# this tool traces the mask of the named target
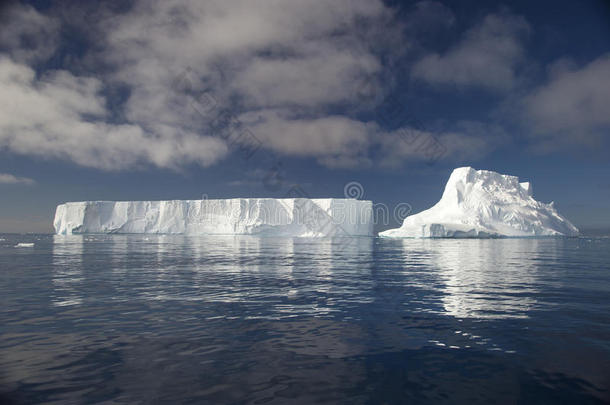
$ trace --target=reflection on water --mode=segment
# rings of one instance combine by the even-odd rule
[[[277,319],[302,315],[323,316],[338,311],[336,296],[347,302],[365,303],[371,301],[366,292],[372,284],[371,275],[373,238],[353,238],[346,245],[343,239],[267,238],[243,236],[210,237],[157,235],[146,236],[136,235],[54,235],[53,240],[53,271],[54,301],[56,305],[78,305],[83,303],[85,290],[79,287],[86,268],[109,273],[112,277],[104,282],[113,292],[111,300],[195,301],[224,304],[236,303],[253,307],[264,306],[264,311],[242,314],[248,318],[260,318]],[[311,295],[325,295],[327,299],[309,300]],[[107,262],[99,261],[104,257],[94,257],[101,252],[105,253]],[[95,278],[100,275],[92,274],[89,269],[89,276]],[[226,315],[214,313],[212,317]]]
[[[52,282],[54,288],[52,298],[53,304],[58,306],[75,305],[82,304],[83,299],[81,291],[83,279],[83,237],[65,238],[57,237],[53,247],[53,271]]]
[[[390,240],[368,238],[338,239],[124,235],[39,236],[31,250],[12,248],[24,237],[1,235],[0,250],[1,333],[0,338],[0,402],[6,398],[23,403],[58,402],[79,403],[83,402],[322,403],[487,402],[491,397],[519,403],[596,402],[607,399],[610,364],[608,297],[610,293],[610,239]]]
[[[561,261],[558,251],[564,241],[551,239],[461,240],[425,240],[409,239],[392,241],[358,238],[345,245],[343,240],[295,238],[264,238],[244,236],[209,237],[156,235],[53,236],[52,299],[56,306],[80,306],[86,300],[109,304],[121,302],[196,303],[203,306],[200,316],[210,319],[263,319],[274,320],[304,317],[351,319],[362,319],[370,315],[368,306],[384,313],[399,313],[407,309],[410,313],[447,315],[460,319],[526,319],[532,310],[550,310],[557,306],[556,302],[540,301],[541,289],[562,287],[562,279],[549,279],[548,267]],[[544,280],[538,279],[542,270]]]
[[[402,240],[405,268],[420,267],[433,273],[442,291],[441,299],[446,313],[459,318],[487,318],[494,319],[527,317],[528,311],[536,306],[538,264],[543,254],[548,259],[555,259],[556,245],[549,240],[529,239],[485,240],[474,239],[456,240],[422,240]]]
[[[374,246],[380,242],[370,238],[355,239],[345,248],[340,240],[287,238],[266,238],[235,236],[209,238],[205,237],[119,235],[107,236],[56,236],[53,241],[53,280],[55,305],[80,305],[84,300],[82,285],[85,268],[99,265],[113,276],[109,281],[115,293],[113,300],[136,299],[167,301],[196,301],[218,303],[265,304],[265,317],[272,319],[302,315],[323,316],[341,310],[341,305],[350,302],[362,304],[374,301],[373,285],[380,280],[372,273]],[[538,263],[542,260],[556,260],[556,246],[548,240],[525,239],[491,240],[428,240],[407,239],[396,242],[401,244],[400,260],[402,265],[391,282],[428,291],[428,298],[440,299],[445,314],[460,318],[527,318],[529,310],[536,308]],[[108,255],[107,262],[101,264],[95,256],[101,249]],[[298,299],[313,295],[325,295],[327,299],[314,301]],[[422,311],[438,313],[440,309],[428,304]],[[175,284],[176,278],[185,276],[179,280],[184,284]],[[247,316],[262,317],[262,312]],[[123,290],[129,286],[129,295]],[[136,281],[135,289],[129,284]]]

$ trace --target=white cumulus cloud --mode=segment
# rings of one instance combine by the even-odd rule
[[[20,184],[31,185],[36,183],[33,179],[25,177],[21,177],[17,176],[7,173],[0,173],[0,184]]]
[[[514,87],[517,81],[516,71],[519,65],[524,59],[524,51],[523,38],[531,28],[524,18],[505,12],[487,15],[479,24],[467,31],[459,42],[444,53],[431,53],[426,55],[415,64],[412,69],[412,77],[434,84],[446,84],[462,87],[471,86],[490,89],[496,91],[505,91]]]
[[[367,145],[365,123],[325,112],[338,104],[358,103],[354,98],[364,80],[377,83],[383,69],[379,54],[398,39],[392,11],[380,0],[318,0],[311,2],[292,0],[211,0],[207,1],[141,0],[109,19],[105,7],[103,21],[88,31],[94,42],[76,64],[52,71],[38,70],[37,66],[53,56],[58,45],[55,33],[61,24],[80,25],[74,7],[47,16],[28,6],[14,6],[9,13],[17,23],[7,25],[0,47],[0,146],[14,153],[69,160],[81,165],[110,170],[117,170],[145,165],[173,168],[192,163],[208,166],[225,157],[229,150],[218,124],[219,114],[231,112],[233,120],[251,115],[266,117],[251,128],[262,132],[263,148],[328,160],[330,154],[347,162],[364,153]],[[197,102],[205,94],[214,100],[213,108],[202,113]],[[287,110],[280,118],[268,112],[278,109]],[[179,79],[186,71],[188,75],[187,87]]]
[[[610,132],[610,53],[601,56],[580,68],[566,67],[566,63],[562,63],[559,68],[553,69],[551,76],[547,82],[531,91],[523,100],[523,112],[526,120],[533,129],[532,133],[535,138],[543,143],[544,149],[576,144],[575,143],[594,145],[598,144],[602,139],[607,139]]]
[[[0,146],[19,154],[71,160],[81,165],[111,170],[122,169],[145,163],[172,168],[184,162],[194,162],[206,165],[213,163],[226,152],[226,147],[221,140],[211,137],[205,137],[177,128],[171,128],[164,133],[160,127],[153,131],[146,131],[139,125],[130,123],[120,124],[108,124],[104,97],[100,93],[102,84],[98,79],[90,77],[77,77],[66,71],[52,71],[38,78],[30,67],[17,63],[6,57],[0,57]]]
[[[176,169],[189,164],[212,165],[234,151],[226,136],[226,131],[251,132],[262,147],[283,155],[315,158],[320,164],[330,167],[361,167],[373,164],[375,159],[404,160],[421,158],[421,151],[408,145],[394,145],[386,139],[397,130],[381,128],[370,115],[365,120],[360,113],[382,101],[387,88],[396,82],[392,62],[410,49],[412,40],[403,34],[419,32],[434,21],[446,28],[455,24],[453,13],[439,2],[419,1],[403,21],[414,24],[411,31],[396,19],[395,11],[381,0],[135,0],[130,7],[90,9],[83,2],[47,16],[26,5],[9,9],[13,20],[2,29],[7,33],[0,42],[0,147],[13,153],[72,162],[109,171],[148,166]],[[412,75],[430,82],[481,86],[497,89],[511,88],[517,80],[515,70],[524,53],[520,39],[529,28],[523,18],[501,12],[489,16],[465,34],[464,38],[443,54],[428,54],[416,64]],[[445,157],[492,150],[495,140],[467,131],[422,131],[435,135],[446,150]],[[55,70],[43,70],[44,62],[57,54],[59,28],[63,24],[86,31],[88,43],[84,55],[71,55],[73,63],[54,63]],[[372,105],[361,97],[372,89],[375,96]]]

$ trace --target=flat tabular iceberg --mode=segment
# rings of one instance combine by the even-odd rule
[[[441,200],[431,208],[406,218],[400,228],[388,230],[379,234],[383,237],[410,237],[414,238],[443,237],[493,237],[576,236],[579,232],[575,226],[557,212],[552,203],[548,204],[536,201],[532,196],[532,188],[530,183],[520,183],[518,177],[500,174],[492,171],[474,169],[470,167],[462,167],[454,170],[447,183]]]
[[[372,202],[349,199],[314,199],[298,198],[290,199],[245,199],[148,201],[124,201],[120,202],[106,201],[70,202],[57,206],[54,223],[56,234],[113,233],[196,234],[253,234],[264,235],[318,237],[333,236],[372,236]]]

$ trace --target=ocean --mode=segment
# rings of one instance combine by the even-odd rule
[[[371,238],[329,239],[131,235],[56,236],[0,234],[0,403],[115,403],[298,404],[325,403],[358,404],[474,404],[595,404],[610,402],[610,239],[602,237],[543,239],[392,240]],[[34,243],[34,247],[15,247],[19,243]]]

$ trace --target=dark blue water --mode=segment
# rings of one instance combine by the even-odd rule
[[[584,404],[610,401],[610,239],[406,240],[354,239],[340,241],[243,237],[97,236],[76,237],[0,235],[0,322],[0,400],[18,403],[177,403],[241,404],[378,403],[461,403]],[[35,242],[34,248],[16,248],[17,242]]]

